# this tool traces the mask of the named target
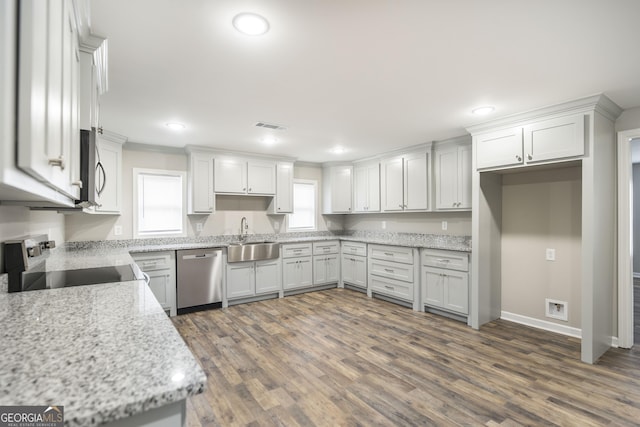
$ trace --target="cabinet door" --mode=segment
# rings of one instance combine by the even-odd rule
[[[276,172],[276,178],[275,213],[293,213],[293,181],[294,167],[293,163],[285,162],[278,162]]]
[[[224,157],[216,157],[215,162],[214,177],[215,175],[215,192],[222,193],[247,193],[247,162],[243,159]]]
[[[326,279],[326,283],[336,283],[339,281],[339,277],[340,265],[338,255],[334,254],[335,255],[330,255],[325,257]]]
[[[476,169],[482,169],[497,168],[523,164],[524,159],[523,152],[523,129],[519,127],[480,135],[474,137],[476,149]]]
[[[80,59],[75,14],[73,7],[72,0],[64,0],[65,13],[63,39],[63,70],[62,125],[62,151],[63,157],[68,159],[65,177],[66,190],[74,199],[78,199],[80,194],[80,161],[79,106],[79,75]]]
[[[331,184],[331,209],[332,213],[350,213],[352,208],[352,166],[347,166],[345,167],[334,167],[330,168],[331,178],[330,182]]]
[[[445,150],[437,150],[435,153],[435,159],[436,209],[453,209],[457,208],[458,200],[458,151],[456,146]]]
[[[368,207],[368,198],[369,194],[368,189],[368,171],[366,166],[362,166],[354,168],[354,183],[353,188],[354,212],[366,212]]]
[[[214,197],[213,182],[214,158],[210,155],[192,153],[190,156],[189,197],[189,214],[195,214],[204,213],[202,214],[212,213],[214,209]]]
[[[354,285],[359,286],[365,288],[367,287],[367,257],[359,257],[355,256],[357,257],[353,257],[353,278],[351,282]]]
[[[355,267],[354,258],[356,257],[352,256],[343,254],[341,257],[341,274],[342,282],[351,284],[355,280],[355,276],[354,265]]]
[[[312,286],[313,284],[313,278],[312,274],[313,270],[312,265],[312,257],[301,257],[299,258],[291,258],[283,260],[283,287],[285,290],[294,289]]]
[[[368,202],[367,207],[367,212],[375,212],[380,211],[380,165],[377,163],[367,167],[367,198]]]
[[[275,260],[261,261],[256,261],[255,266],[255,288],[256,294],[275,292],[279,292],[282,288],[280,270],[280,259]]]
[[[239,263],[227,264],[227,298],[230,299],[252,296],[255,294],[255,271],[254,262],[247,262],[245,263]]]
[[[102,190],[97,196],[99,206],[96,207],[96,212],[119,214],[121,209],[122,187],[121,181],[122,169],[121,160],[122,162],[122,145],[109,141],[99,140],[98,147],[99,160],[105,173],[99,171],[96,177],[96,191]]]
[[[468,314],[468,289],[469,285],[468,274],[456,272],[447,271],[444,275],[445,282],[444,287],[444,295],[443,308],[463,314]]]
[[[175,286],[171,279],[171,275],[170,270],[158,270],[147,272],[150,280],[148,285],[155,297],[161,305],[163,309],[171,309],[172,302],[171,299],[172,292],[171,291],[171,286]]]
[[[524,142],[526,150],[526,162],[531,163],[580,156],[584,155],[585,148],[584,127],[584,115],[581,114],[572,116],[543,121],[529,125],[524,128]]]
[[[472,203],[472,147],[469,143],[469,145],[458,148],[458,208],[471,209]]]
[[[313,285],[325,284],[328,280],[328,274],[326,262],[326,256],[313,256]]]
[[[381,177],[381,207],[383,211],[402,211],[404,208],[403,175],[403,160],[400,156],[399,158],[389,159],[382,162],[381,165],[382,170]]]
[[[416,153],[404,157],[404,210],[424,210],[428,209],[428,153]]]
[[[247,170],[248,176],[247,180],[248,184],[247,192],[250,194],[262,194],[273,195],[276,191],[276,166],[275,162],[255,161],[247,161]]]
[[[422,268],[423,296],[423,304],[440,308],[444,307],[444,293],[445,277],[442,270],[428,267],[424,267]]]

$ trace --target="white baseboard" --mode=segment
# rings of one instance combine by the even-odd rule
[[[503,311],[501,313],[501,319],[528,326],[556,333],[581,339],[581,329],[558,324],[551,322],[533,318]],[[611,346],[618,349],[618,337],[612,336],[611,339]]]
[[[508,312],[502,311],[501,314],[501,319],[540,329],[549,331],[581,339],[581,329],[563,325],[547,321],[537,319]]]

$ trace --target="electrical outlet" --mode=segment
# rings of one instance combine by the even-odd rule
[[[201,232],[203,229],[203,224],[201,223],[196,223],[196,231]]]
[[[545,313],[546,317],[554,318],[559,320],[568,321],[568,302],[545,298]]]
[[[442,230],[445,231],[448,229],[448,222],[446,221],[442,221]]]
[[[386,221],[382,221],[381,223],[381,227],[383,230],[386,229],[387,225],[387,222]]]
[[[115,225],[114,228],[114,235],[117,236],[123,235],[122,234],[122,226],[120,225]]]
[[[551,248],[547,248],[546,251],[546,260],[549,261],[555,261],[556,259],[556,253],[555,249]]]
[[[327,220],[327,228],[331,228],[332,224],[331,220]]]

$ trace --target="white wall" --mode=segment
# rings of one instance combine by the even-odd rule
[[[502,310],[507,312],[577,328],[581,327],[581,180],[581,167],[568,168],[509,174],[503,175],[502,222]],[[545,297],[568,302],[568,322],[545,317]],[[548,247],[556,250],[556,261],[545,261],[545,252]]]
[[[615,123],[615,131],[621,131],[635,129],[640,128],[640,106],[625,110],[618,118]]]
[[[123,195],[121,215],[94,215],[79,213],[66,215],[66,241],[133,239],[133,168],[161,169],[187,171],[187,155],[153,151],[141,151],[129,149],[125,147],[123,154]],[[285,232],[285,215],[266,215],[270,197],[234,196],[216,196],[216,213],[211,215],[188,215],[187,219],[188,237],[201,236],[239,234],[241,217],[247,217],[250,234],[268,234]],[[322,168],[310,166],[296,167],[294,169],[294,178],[318,180],[318,203],[320,203]],[[331,228],[339,230],[343,228],[341,217],[326,218],[318,214],[318,231],[327,231],[327,221],[332,221]],[[119,236],[114,235],[114,225],[122,226],[123,233]],[[204,227],[201,232],[196,232],[198,222]]]
[[[55,240],[57,245],[62,245],[64,242],[64,219],[62,215],[55,212],[45,211],[32,211],[25,207],[11,206],[0,206],[0,242],[27,235],[48,234],[50,239]],[[4,256],[2,246],[0,244],[0,272],[4,272]]]
[[[466,236],[471,235],[471,212],[444,212],[410,213],[401,213],[365,214],[356,214],[346,215],[344,221],[344,230],[359,231],[363,230],[395,232],[435,234],[462,235]],[[442,231],[442,221],[447,221],[447,231]]]

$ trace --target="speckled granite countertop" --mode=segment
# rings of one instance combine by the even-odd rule
[[[113,421],[176,402],[203,391],[206,380],[205,374],[143,280],[126,282],[7,294],[0,294],[0,321],[2,325],[2,344],[0,348],[0,405],[65,405],[65,426],[91,426]],[[88,257],[84,262],[92,265],[99,260]]]

